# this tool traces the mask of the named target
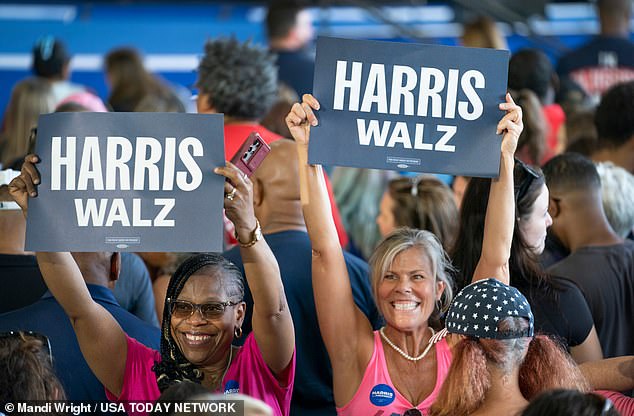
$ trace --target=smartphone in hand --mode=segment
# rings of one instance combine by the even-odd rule
[[[238,151],[233,157],[231,161],[236,166],[249,177],[250,177],[266,157],[270,150],[271,149],[258,133],[252,132],[245,141]]]

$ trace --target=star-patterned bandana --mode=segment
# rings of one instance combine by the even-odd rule
[[[533,336],[534,332],[534,318],[527,300],[516,288],[506,285],[493,277],[475,282],[463,288],[455,297],[446,315],[446,328],[449,333],[463,334],[479,338],[498,339],[508,339]],[[507,317],[525,317],[529,322],[529,328],[521,332],[516,331],[506,332],[498,330],[498,322]]]

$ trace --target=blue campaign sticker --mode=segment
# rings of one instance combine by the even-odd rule
[[[239,393],[239,383],[235,380],[229,380],[225,385],[224,394],[235,394]]]
[[[378,406],[386,406],[392,403],[395,399],[395,393],[393,389],[389,386],[385,384],[379,384],[374,386],[370,393],[370,401],[373,405]]]

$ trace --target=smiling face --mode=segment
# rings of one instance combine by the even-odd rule
[[[540,255],[544,249],[547,230],[552,224],[552,219],[548,212],[549,193],[546,185],[543,185],[538,196],[533,204],[532,209],[529,215],[519,220],[519,229],[525,242],[530,247],[534,254]]]
[[[378,282],[377,295],[378,306],[386,321],[389,325],[401,331],[408,332],[427,327],[429,318],[434,310],[436,301],[440,299],[445,286],[443,282],[437,280],[434,275],[432,264],[423,248],[419,247],[412,247],[399,253]]]
[[[171,333],[178,347],[188,361],[200,367],[212,365],[222,361],[228,353],[233,339],[234,329],[242,325],[245,311],[245,304],[241,301],[238,305],[226,307],[224,313],[219,318],[209,319],[202,316],[200,311],[196,310],[190,317],[184,319],[171,316]],[[206,274],[194,274],[187,281],[177,299],[198,304],[212,302],[239,301],[239,299],[230,299],[222,288],[222,281],[217,272],[212,275]]]

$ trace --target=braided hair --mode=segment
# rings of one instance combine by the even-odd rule
[[[202,371],[186,359],[173,338],[171,330],[171,320],[172,314],[168,299],[176,299],[191,276],[196,273],[209,275],[222,279],[221,285],[228,296],[242,300],[244,293],[243,277],[239,269],[232,263],[217,253],[206,253],[192,256],[185,260],[174,273],[169,282],[166,295],[161,331],[161,343],[160,347],[161,361],[156,361],[152,369],[155,373],[159,390],[162,392],[174,383],[185,381],[200,383],[204,376]]]

